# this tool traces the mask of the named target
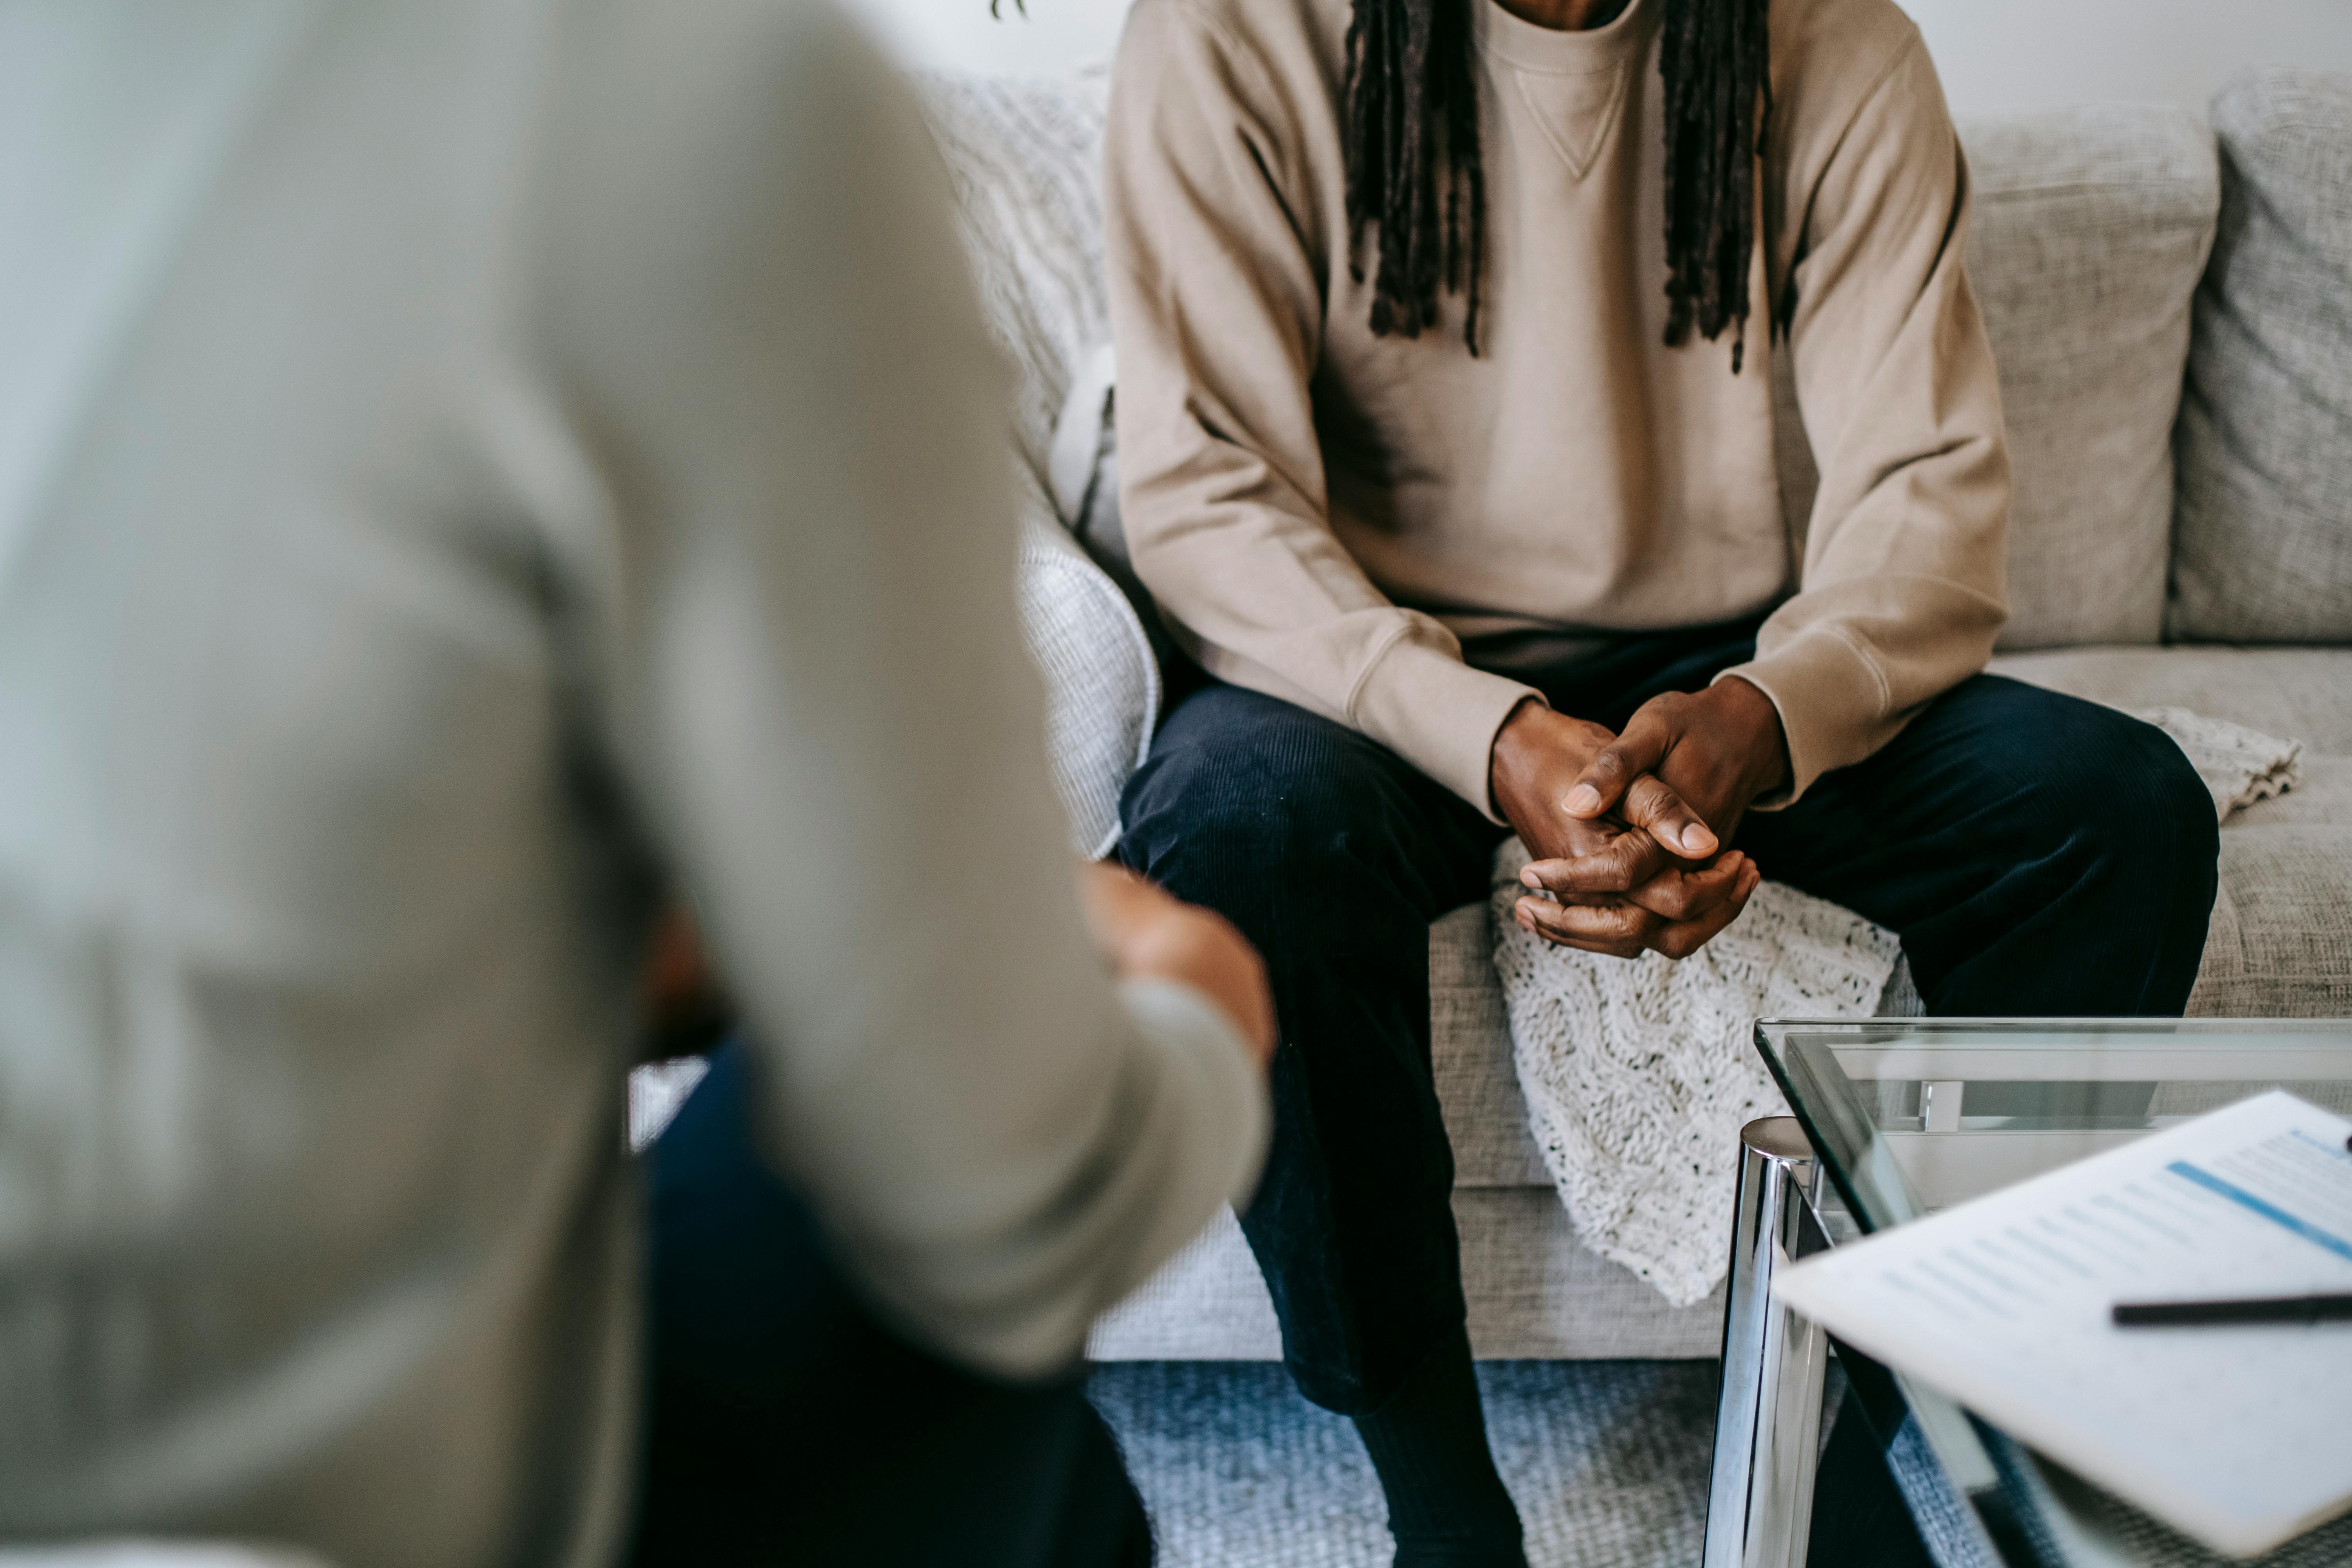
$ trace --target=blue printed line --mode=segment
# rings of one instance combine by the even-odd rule
[[[2313,1137],[2302,1128],[2289,1129],[2291,1136],[2317,1152],[2333,1159],[2340,1160],[2352,1159],[2352,1150],[2344,1145],[2326,1142]]]
[[[2244,1190],[2189,1163],[2176,1160],[2168,1166],[2168,1171],[2234,1202],[2347,1260],[2352,1260],[2352,1244],[2316,1227]]]

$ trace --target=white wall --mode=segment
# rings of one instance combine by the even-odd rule
[[[2222,79],[2242,63],[2292,63],[2352,74],[2352,0],[1900,0],[1921,25],[1957,112],[1964,114],[2101,100],[2166,99],[2201,108]],[[1127,0],[1029,0],[1025,19],[1012,0],[1002,0],[1003,19],[991,20],[988,0],[847,0],[909,65],[930,68],[1057,75],[1108,56]]]
[[[1922,29],[1956,112],[1965,114],[2106,100],[2170,100],[2202,110],[2222,80],[2246,64],[2291,64],[2352,74],[2352,0],[1900,0]]]

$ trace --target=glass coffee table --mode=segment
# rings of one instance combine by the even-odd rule
[[[1864,1419],[1938,1568],[2167,1568],[2226,1563],[2027,1450],[1940,1395],[1842,1345],[1769,1299],[1773,1272],[1790,1261],[1941,1209],[2276,1087],[2342,1114],[2352,1114],[2352,1021],[1875,1019],[1853,1021],[1760,1020],[1755,1042],[1795,1115],[1753,1122],[1744,1129],[1703,1568],[1803,1568],[1811,1534],[1816,1474],[1831,1420]],[[2352,1517],[2343,1517],[2257,1561],[2270,1568],[2352,1565]]]

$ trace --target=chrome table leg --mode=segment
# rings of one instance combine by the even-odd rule
[[[1798,1123],[1786,1117],[1759,1120],[1744,1128],[1726,1313],[1722,1373],[1702,1568],[1802,1568],[1806,1557],[1820,1442],[1822,1389],[1829,1348],[1822,1330],[1771,1302],[1769,1289],[1775,1269],[1824,1245],[1807,1202],[1819,1167]]]

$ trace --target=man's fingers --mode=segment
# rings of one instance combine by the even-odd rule
[[[1719,857],[1710,865],[1690,869],[1672,867],[1626,892],[1625,899],[1672,921],[1688,921],[1705,915],[1733,897],[1749,862],[1742,852],[1733,850]]]
[[[1590,854],[1532,861],[1521,873],[1524,883],[1564,898],[1576,894],[1624,894],[1656,877],[1673,864],[1666,851],[1643,831],[1619,834],[1605,846]]]
[[[1554,943],[1627,958],[1637,956],[1663,923],[1654,914],[1633,905],[1563,906],[1528,896],[1517,901],[1514,911],[1518,923],[1531,933]]]
[[[1689,956],[1734,921],[1760,881],[1760,870],[1751,861],[1745,864],[1730,899],[1692,921],[1666,923],[1651,932],[1644,944],[1676,961]]]
[[[1590,820],[1613,809],[1635,780],[1653,772],[1664,760],[1669,737],[1662,725],[1645,722],[1639,712],[1624,732],[1592,756],[1561,803],[1570,816]]]
[[[1727,863],[1692,876],[1705,878],[1716,899],[1689,919],[1671,920],[1626,900],[1601,904],[1558,904],[1532,896],[1517,900],[1514,916],[1522,928],[1553,944],[1632,959],[1647,948],[1676,961],[1693,954],[1735,921],[1762,879],[1759,868],[1741,855],[1725,857]]]
[[[1549,893],[1560,903],[1584,905],[1632,902],[1670,921],[1693,920],[1731,896],[1747,858],[1736,849],[1716,858],[1712,864],[1694,868],[1678,866],[1653,843],[1642,846],[1639,835],[1626,835],[1608,849],[1589,856],[1530,862],[1521,872],[1520,881],[1532,890]]]
[[[1698,815],[1684,803],[1675,791],[1654,773],[1644,773],[1627,786],[1621,813],[1626,822],[1647,832],[1657,843],[1687,858],[1703,858],[1715,854],[1719,847],[1717,837]]]
[[[1277,1038],[1275,1011],[1264,963],[1258,952],[1223,916],[1181,901],[1158,886],[1115,865],[1085,862],[1076,868],[1081,907],[1094,941],[1119,979],[1169,979],[1190,985],[1223,1009],[1263,1067]]]
[[[1114,963],[1139,937],[1179,905],[1165,890],[1116,862],[1080,862],[1076,871],[1081,914],[1095,942]]]

